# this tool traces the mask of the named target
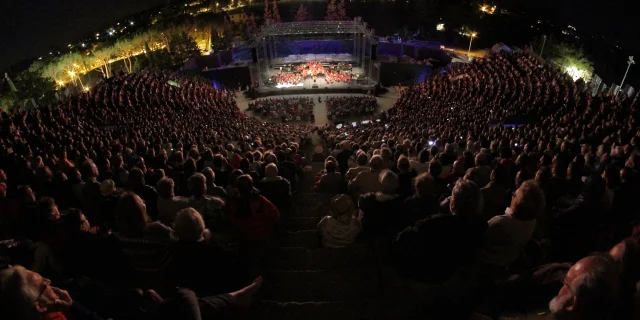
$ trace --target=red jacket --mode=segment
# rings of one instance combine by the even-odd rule
[[[247,201],[246,199],[235,196],[230,199],[227,204],[227,216],[230,222],[245,240],[254,241],[263,241],[268,239],[274,230],[279,217],[279,213],[277,209],[269,200],[262,196],[256,195],[251,198],[249,204],[251,212],[249,216],[244,218],[237,216],[238,212],[238,205]]]

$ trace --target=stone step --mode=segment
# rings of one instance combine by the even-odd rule
[[[321,248],[313,250],[309,250],[305,248],[282,248],[274,250],[267,258],[266,265],[266,269],[279,270],[331,270],[358,267],[374,266],[379,263],[380,259],[377,254],[368,249],[366,245],[362,244],[355,244],[349,247],[337,249],[331,248]]]
[[[319,231],[313,230],[303,230],[305,231],[289,232],[279,240],[279,245],[282,247],[302,248],[311,249],[315,249],[320,247],[320,235]]]
[[[313,230],[317,230],[317,225],[323,217],[290,217],[285,223],[287,231],[294,231]]]
[[[364,320],[427,319],[450,319],[450,317],[442,317],[438,316],[425,318],[419,306],[413,305],[400,300],[386,299],[360,299],[349,301],[307,301],[303,302],[285,301],[273,301],[269,300],[257,301],[247,310],[238,310],[224,319],[245,320],[261,319],[270,320],[325,320],[332,319],[345,320],[360,319]]]
[[[378,281],[378,277],[374,269],[355,268],[357,269],[347,269],[327,271],[269,271],[265,273],[265,282],[261,290],[261,294],[266,300],[299,302],[312,301],[346,301],[362,299],[375,298],[380,296],[380,286]]]

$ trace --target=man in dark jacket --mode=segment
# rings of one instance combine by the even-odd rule
[[[487,223],[479,216],[482,209],[482,196],[479,187],[471,181],[461,179],[456,184],[452,192],[450,207],[452,214],[438,214],[417,222],[400,233],[394,241],[393,248],[400,270],[408,276],[421,281],[434,283],[446,280],[463,266],[470,264],[477,248],[487,227]]]
[[[266,177],[261,180],[259,184],[260,193],[277,207],[281,214],[286,214],[291,209],[291,186],[288,180],[282,177],[278,176],[278,167],[272,163],[265,166],[265,171]]]

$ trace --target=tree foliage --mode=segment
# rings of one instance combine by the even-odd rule
[[[183,63],[187,60],[192,57],[200,54],[200,51],[195,40],[191,35],[184,31],[171,34],[169,38],[169,51],[173,65]]]
[[[334,21],[338,20],[338,9],[336,4],[336,0],[330,0],[329,4],[328,5],[326,14],[325,19],[327,21]]]
[[[268,0],[265,0],[265,5],[263,17],[265,23],[269,23],[268,22],[273,20],[272,14],[269,8],[269,5]]]
[[[274,23],[280,23],[281,21],[281,19],[277,5],[276,0],[273,0],[272,5],[272,18]]]
[[[293,20],[299,22],[309,20],[310,16],[309,13],[304,5],[305,4],[300,4],[300,6]]]
[[[594,71],[593,63],[588,58],[585,54],[582,48],[574,44],[563,42],[557,42],[554,37],[549,37],[545,40],[541,37],[535,38],[530,42],[531,51],[532,50],[537,54],[541,53],[543,42],[544,44],[544,51],[542,56],[546,59],[550,60],[564,71],[570,74],[574,79],[581,78],[586,82],[590,81]]]

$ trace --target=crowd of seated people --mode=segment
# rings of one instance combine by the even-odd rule
[[[293,72],[278,72],[272,79],[277,85],[295,85],[307,78],[311,78],[315,81],[319,75],[324,75],[326,81],[330,84],[336,82],[341,82],[350,83],[352,80],[352,72],[344,69],[347,69],[349,65],[343,64],[339,64],[339,68],[334,67],[326,68],[318,60],[313,62],[309,62],[302,64],[293,65]]]
[[[287,213],[302,161],[300,150],[306,142],[310,126],[266,124],[239,112],[233,97],[212,88],[206,81],[165,73],[146,73],[119,75],[95,86],[92,91],[32,110],[0,114],[0,285],[0,319],[198,319],[215,317],[225,309],[247,305],[264,281],[256,268],[263,254],[263,245],[275,232],[282,216]],[[179,82],[180,88],[169,85],[168,80]]]
[[[364,115],[372,115],[376,109],[377,105],[377,101],[375,97],[371,96],[343,96],[339,97],[328,97],[326,100],[327,114],[329,119],[332,120],[353,116]]]
[[[294,73],[280,72],[273,76],[272,80],[278,85],[287,85],[291,86],[299,84],[305,78],[299,73]]]
[[[320,219],[317,228],[323,246],[340,249],[362,240],[400,275],[398,283],[406,297],[416,297],[423,310],[446,309],[445,319],[467,319],[472,312],[495,318],[509,308],[525,309],[540,301],[556,319],[629,319],[639,312],[636,285],[640,280],[639,215],[633,204],[639,190],[640,148],[637,101],[605,94],[591,97],[561,71],[541,64],[525,52],[505,52],[488,56],[403,90],[395,106],[364,127],[323,128],[320,135],[331,154],[318,147],[312,159],[324,160],[324,169],[317,176],[315,188],[329,203],[329,215]],[[60,318],[66,316],[94,319],[96,314],[115,318],[185,319],[215,318],[222,308],[246,304],[264,281],[257,272],[267,242],[287,215],[304,158],[300,151],[308,141],[309,126],[270,124],[242,115],[232,97],[201,82],[168,74],[144,73],[119,76],[95,87],[92,92],[61,101],[57,106],[1,115],[0,153],[0,255],[8,266],[0,272],[0,315],[9,319]],[[518,117],[528,119],[523,126],[504,126],[506,120]],[[166,84],[169,79],[182,83],[180,89]]]
[[[352,73],[349,71],[341,71],[334,69],[330,69],[325,72],[325,79],[328,84],[333,84],[331,83],[338,82],[351,83],[352,79]]]
[[[541,64],[526,52],[494,54],[461,67],[454,72],[437,75],[402,92],[395,106],[368,126],[323,129],[324,142],[332,148],[325,160],[325,168],[316,177],[316,191],[331,197],[331,214],[318,225],[325,247],[348,246],[360,237],[374,241],[385,257],[402,275],[415,281],[413,288],[436,308],[439,303],[449,311],[448,318],[455,318],[451,307],[460,312],[477,313],[496,318],[506,309],[514,308],[521,311],[537,303],[558,319],[630,319],[639,313],[636,289],[640,253],[638,249],[640,216],[635,208],[634,198],[639,196],[640,141],[636,100],[604,94],[592,97],[560,70]],[[524,114],[529,121],[518,128],[503,126],[505,119]]]
[[[259,99],[253,102],[249,103],[249,109],[265,117],[276,119],[284,119],[287,121],[307,121],[314,122],[313,108],[315,104],[312,98],[306,97],[290,97],[285,98],[269,98]]]

